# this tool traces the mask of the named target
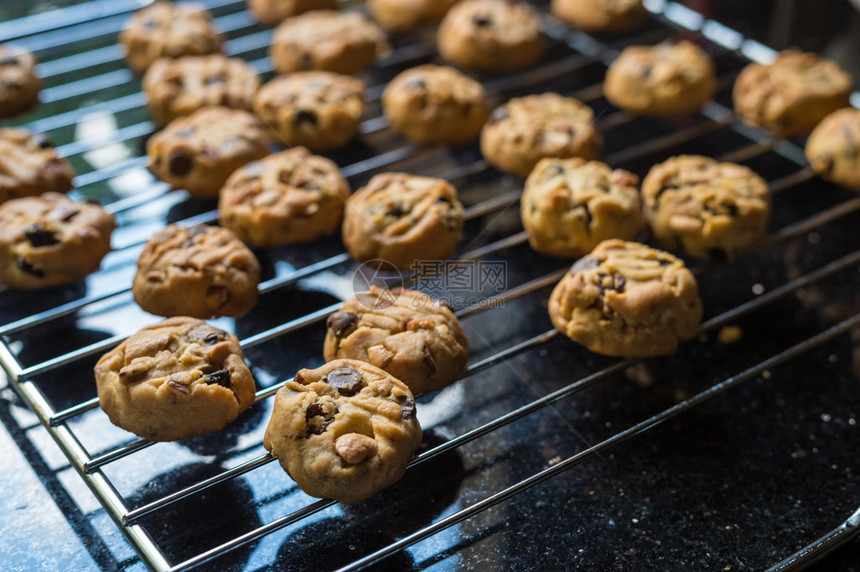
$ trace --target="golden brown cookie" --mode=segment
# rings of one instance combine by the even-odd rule
[[[556,256],[569,257],[583,256],[603,241],[610,238],[633,239],[643,226],[637,176],[624,170],[613,170],[604,163],[574,158],[570,159],[542,159],[527,179],[521,199],[521,218],[529,237],[530,244],[535,250]]]
[[[462,0],[449,10],[439,27],[437,34],[438,49],[442,58],[459,67],[472,70],[497,71],[510,71],[526,68],[537,62],[542,57],[543,45],[540,30],[540,22],[534,9],[524,2],[513,0]]]
[[[364,82],[351,76],[324,71],[294,72],[274,79],[260,89],[254,101],[254,110],[272,131],[276,139],[288,144],[305,146],[315,151],[323,151],[342,147],[351,141],[358,132],[365,111],[364,96]]]
[[[624,357],[649,357],[669,354],[676,349],[679,342],[697,335],[703,311],[695,278],[682,261],[668,253],[638,243],[612,239],[601,243],[589,254],[576,262],[553,290],[548,305],[550,317],[556,329],[590,350],[604,355]]]
[[[481,150],[486,160],[495,167],[525,178],[541,159],[551,157],[560,158],[581,157],[587,159],[598,159],[602,145],[602,137],[593,126],[594,114],[591,108],[577,100],[552,93],[544,93],[512,99],[492,112],[481,133]]]
[[[710,58],[697,45],[687,41],[681,41],[676,44],[661,44],[654,46],[632,46],[625,48],[607,70],[604,86],[604,94],[610,102],[620,108],[642,115],[677,115],[695,112],[713,96],[716,83],[714,68]]]
[[[209,14],[201,4],[162,2],[154,3],[134,13],[128,21],[120,34],[119,39],[125,50],[125,59],[130,68],[140,74],[161,57],[175,58],[187,55],[204,55],[222,52],[223,37],[215,30]]]
[[[734,84],[733,95],[735,111],[747,123],[765,128],[782,137],[789,137],[810,132],[824,117],[836,110],[848,105],[852,87],[850,76],[834,62],[810,53],[787,50],[782,52],[772,64],[751,63],[740,72]]]
[[[843,108],[825,117],[813,131],[808,140],[805,149],[806,157],[814,171],[828,180],[860,191],[860,110],[853,108]]]
[[[405,384],[378,368],[358,360],[334,360],[314,370],[302,369],[277,392],[271,418],[262,443],[278,460],[282,467],[307,495],[349,503],[363,500],[395,482],[402,476],[409,461],[423,438],[417,419],[413,395]]]
[[[152,236],[139,256],[132,289],[135,301],[147,312],[162,316],[189,316],[203,319],[225,316],[238,317],[248,312],[257,303],[260,266],[252,252],[229,229],[203,225],[188,228],[180,225],[169,225]]]
[[[270,56],[278,73],[286,73],[304,70],[323,70],[346,74],[359,73],[372,65],[378,57],[390,50],[384,30],[357,11],[316,10],[289,18],[276,28],[270,50]]]
[[[649,12],[644,8],[642,0],[553,0],[551,6],[552,13],[560,19],[586,32],[626,33],[634,31],[642,25],[647,18]]]
[[[115,225],[114,218],[98,205],[87,203],[75,203],[60,193],[44,193],[43,195],[9,200],[0,206],[0,284],[5,284],[17,289],[33,289],[78,281],[97,270],[103,257],[111,250],[110,239]]]
[[[313,10],[335,10],[339,7],[337,0],[248,0],[247,4],[249,9],[259,23],[269,26],[275,25],[289,17]]]
[[[342,234],[349,255],[355,260],[388,262],[401,270],[409,270],[416,260],[442,260],[451,255],[461,239],[464,220],[463,208],[457,197],[457,190],[445,180],[402,173],[384,173],[375,176],[347,200]]]
[[[373,17],[383,28],[393,31],[403,31],[412,29],[422,24],[441,19],[458,0],[367,0],[367,7]]]
[[[489,110],[482,85],[453,68],[427,64],[406,70],[395,77],[384,90],[382,97],[383,112],[389,120],[394,131],[422,144],[456,144],[465,143],[477,138],[489,114]]]
[[[310,154],[304,147],[296,147],[267,157],[257,162],[248,164],[234,172],[220,192],[219,215],[222,226],[230,229],[246,244],[258,247],[272,247],[310,241],[334,233],[340,225],[346,200],[350,194],[350,187],[335,163],[324,157]]]
[[[0,118],[11,117],[28,110],[35,106],[38,102],[39,93],[43,87],[43,83],[36,73],[35,68],[37,62],[34,56],[25,49],[8,44],[0,46]]]
[[[744,253],[765,234],[770,213],[770,193],[767,183],[747,167],[731,163],[720,163],[710,158],[700,156],[682,155],[670,159],[653,167],[643,181],[642,192],[646,217],[656,238],[665,248],[680,249],[694,257],[733,260]]]
[[[175,317],[144,328],[101,357],[94,369],[100,405],[114,424],[150,441],[172,441],[201,435],[220,430],[253,404],[255,397],[255,382],[246,364],[237,337],[197,319],[186,317]]]
[[[364,361],[382,369],[404,382],[415,395],[439,390],[456,380],[463,371],[468,361],[469,345],[465,332],[454,314],[448,307],[420,292],[398,288],[386,291],[374,286],[370,290],[346,301],[341,309],[328,317],[324,353],[325,360],[350,359]]]
[[[71,189],[74,173],[68,161],[57,156],[50,138],[42,134],[35,134],[24,129],[14,128],[1,128],[0,133],[0,203],[15,198],[38,195],[45,192],[65,193]]]

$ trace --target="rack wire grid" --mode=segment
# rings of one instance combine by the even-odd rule
[[[741,124],[731,111],[730,90],[734,77],[747,61],[773,58],[773,51],[674,2],[651,1],[652,21],[630,38],[603,38],[578,32],[552,18],[539,1],[548,52],[540,65],[517,74],[480,77],[494,105],[526,92],[559,91],[592,105],[606,140],[604,162],[644,175],[652,164],[679,153],[699,153],[749,165],[771,183],[775,205],[769,233],[753,252],[734,264],[688,261],[698,278],[707,314],[699,336],[665,359],[619,360],[593,355],[553,332],[545,310],[548,293],[570,264],[530,252],[517,213],[522,182],[489,168],[475,146],[420,148],[389,132],[378,103],[385,82],[403,69],[437,59],[431,36],[394,38],[393,52],[367,74],[369,113],[357,142],[332,156],[356,189],[377,171],[399,170],[444,177],[457,185],[469,219],[458,260],[504,265],[503,281],[473,285],[468,298],[453,304],[474,345],[468,370],[453,386],[418,400],[425,441],[402,481],[365,502],[347,506],[308,497],[274,464],[261,443],[274,392],[299,368],[320,365],[324,318],[350,295],[354,269],[338,240],[257,252],[264,267],[261,302],[247,317],[214,321],[239,336],[259,388],[257,403],[230,427],[217,434],[175,443],[148,443],[110,425],[97,403],[91,368],[101,354],[144,325],[160,321],[132,304],[129,288],[142,243],[167,222],[214,223],[214,204],[170,191],[148,173],[143,145],[152,128],[137,78],[123,65],[115,38],[130,12],[147,2],[140,0],[93,0],[0,23],[0,39],[35,51],[46,86],[40,107],[17,123],[50,135],[78,171],[72,196],[97,200],[118,217],[112,252],[85,283],[37,292],[2,291],[0,362],[21,401],[4,413],[41,454],[34,462],[98,564],[107,569],[330,569],[571,569],[671,568],[680,560],[700,569],[793,569],[814,560],[852,537],[858,518],[845,520],[856,507],[856,374],[860,368],[854,344],[860,318],[857,298],[860,196],[814,177],[799,144]],[[717,97],[693,117],[646,120],[615,109],[603,99],[601,84],[606,67],[626,45],[649,44],[683,36],[698,42],[714,57],[720,79]],[[266,52],[272,32],[256,26],[242,1],[204,0],[233,55],[244,58],[267,79],[273,73]],[[739,327],[741,342],[725,338],[725,326]],[[819,538],[790,560],[785,557]]]

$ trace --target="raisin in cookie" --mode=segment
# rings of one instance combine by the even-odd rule
[[[293,73],[276,78],[264,85],[255,98],[254,109],[270,128],[275,136],[290,145],[303,145],[315,151],[324,151],[342,147],[351,141],[358,132],[365,109],[364,98],[364,83],[359,79],[346,75],[323,71],[306,71]]]
[[[629,33],[635,30],[641,26],[647,18],[648,12],[644,7],[642,0],[553,0],[551,6],[552,13],[560,19],[584,31],[589,32]]]
[[[734,84],[733,95],[735,111],[747,123],[765,128],[780,136],[789,137],[810,132],[825,116],[838,109],[848,105],[851,91],[851,77],[833,61],[821,58],[814,54],[790,50],[782,51],[772,64],[751,63],[740,72]]]
[[[642,115],[675,115],[695,112],[712,97],[716,84],[714,67],[708,55],[692,42],[682,41],[675,44],[662,44],[654,46],[632,46],[625,48],[607,70],[604,86],[604,94],[610,102],[620,108]]]
[[[277,392],[271,418],[264,436],[263,444],[278,460],[282,467],[307,495],[349,503],[363,500],[395,482],[403,475],[408,462],[421,442],[422,432],[417,419],[413,395],[406,385],[379,368],[357,360],[335,360],[315,369],[302,369]]]
[[[770,212],[770,192],[766,182],[747,167],[731,163],[720,163],[710,158],[699,156],[677,156],[653,167],[643,181],[642,192],[646,217],[656,237],[666,248],[680,249],[695,257],[733,260],[745,252],[765,234]]]
[[[489,114],[489,110],[482,85],[453,68],[428,64],[406,70],[394,78],[385,89],[382,96],[383,111],[394,131],[422,144],[456,144],[465,143],[477,138]]]
[[[860,191],[860,110],[852,108],[844,108],[829,115],[814,129],[807,142],[805,150],[806,156],[814,171],[826,179]]]
[[[114,217],[97,205],[88,203],[75,203],[60,193],[45,193],[40,196],[13,199],[0,205],[0,284],[5,284],[17,289],[32,289],[73,282],[84,278],[98,268],[103,257],[111,250],[110,241],[112,232],[115,227]]]
[[[310,241],[334,233],[340,225],[346,200],[350,194],[350,188],[337,166],[327,158],[310,154],[304,147],[297,147],[270,156],[241,168],[232,175],[220,193],[219,212],[221,225],[230,229],[245,243],[257,247],[272,247]]]
[[[268,154],[270,141],[264,125],[261,120],[251,113],[243,110],[232,110],[222,107],[206,107],[188,116],[175,119],[163,130],[153,135],[146,144],[150,171],[176,189],[186,189],[191,195],[199,197],[215,197],[232,172],[244,164],[261,158]]]
[[[257,303],[260,266],[252,252],[229,229],[202,225],[189,228],[178,225],[169,225],[152,236],[139,256],[132,289],[135,300],[143,310],[161,316],[189,316],[199,318],[209,318],[225,316],[238,317],[249,311]]]
[[[367,7],[373,17],[383,28],[393,31],[403,31],[412,29],[422,24],[441,19],[458,0],[367,0]]]
[[[142,329],[99,359],[94,369],[100,405],[113,424],[151,441],[172,441],[201,435],[222,429],[253,404],[255,397],[255,382],[244,360],[242,351],[236,336],[212,326],[201,320],[187,317],[175,317]]]
[[[209,13],[200,4],[176,4],[169,2],[157,2],[134,13],[120,33],[119,40],[125,49],[125,59],[131,70],[141,73],[160,57],[176,58],[187,55],[203,55],[221,52],[223,39],[213,26]]]
[[[409,270],[416,260],[440,260],[452,255],[461,238],[464,221],[464,213],[455,188],[445,180],[402,173],[384,173],[375,176],[362,188],[347,200],[342,232],[344,243],[351,258],[360,261],[385,261],[402,270]]]
[[[157,125],[162,126],[179,117],[188,115],[206,106],[222,106],[235,109],[251,110],[254,96],[260,85],[260,79],[252,67],[239,58],[228,58],[219,54],[203,56],[186,56],[174,59],[162,58],[149,67],[143,78],[143,88],[147,96],[147,105]]]
[[[71,189],[74,173],[68,161],[57,156],[50,138],[42,134],[34,134],[24,129],[12,128],[2,128],[0,132],[0,203],[15,198],[38,195],[44,192],[52,192],[65,193]]]
[[[697,334],[703,311],[695,278],[682,261],[668,253],[638,243],[612,239],[601,243],[587,256],[577,261],[552,291],[548,306],[550,318],[557,330],[591,350],[604,355],[626,357],[647,357],[669,354],[676,349],[679,341],[689,339]]]
[[[521,201],[521,217],[531,245],[535,250],[556,256],[568,257],[581,256],[589,252],[602,241],[609,238],[632,239],[643,226],[637,176],[622,170],[613,170],[604,163],[575,158],[571,159],[544,159],[540,161],[526,181]]]
[[[541,58],[543,50],[539,19],[534,9],[524,2],[512,0],[462,0],[448,11],[437,31],[437,45],[442,58],[464,69],[487,71],[512,71],[529,67]]]
[[[415,395],[440,390],[458,378],[468,362],[469,346],[465,332],[454,314],[449,308],[419,292],[398,288],[385,290],[372,286],[371,290],[346,301],[340,310],[330,315],[327,320],[327,332],[324,345],[324,356],[327,361],[338,359],[352,359],[367,362],[384,370],[405,383]]]
[[[43,86],[42,80],[35,73],[36,59],[30,52],[16,46],[8,45],[0,45],[0,117],[4,118],[13,116],[28,110],[38,102],[38,96]]]
[[[335,10],[339,7],[337,0],[248,0],[248,7],[258,22],[264,25],[272,26],[277,24],[289,17],[313,10]]]
[[[488,162],[500,169],[526,178],[540,159],[551,157],[560,158],[581,157],[587,159],[595,159],[599,156],[602,145],[602,138],[593,125],[594,114],[591,108],[577,100],[552,93],[545,93],[512,99],[493,111],[481,134],[481,151]]]
[[[340,12],[329,10],[319,10],[305,13],[285,20],[275,31],[270,51],[270,56],[278,73],[286,73],[303,70],[324,70],[347,74],[359,73],[372,65],[378,57],[390,51],[384,31],[357,11]]]

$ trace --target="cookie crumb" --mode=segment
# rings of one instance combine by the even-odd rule
[[[743,336],[743,331],[741,327],[736,325],[727,325],[721,329],[717,337],[719,343],[725,345],[732,345],[740,341]]]

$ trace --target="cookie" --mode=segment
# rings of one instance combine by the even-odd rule
[[[199,4],[192,4],[164,2],[156,2],[132,14],[119,36],[119,40],[125,51],[125,59],[129,67],[136,72],[141,73],[160,57],[176,58],[187,55],[204,55],[222,52],[223,37],[216,32],[208,12]]]
[[[87,203],[76,203],[59,193],[48,192],[40,196],[27,197],[10,200],[0,205],[0,283],[16,289],[33,289],[78,281],[97,270],[103,257],[111,250],[110,241],[115,224],[114,218],[98,205]]]
[[[647,357],[665,355],[675,351],[679,342],[697,335],[703,311],[695,278],[682,261],[668,253],[638,243],[612,239],[601,243],[588,255],[577,261],[554,288],[548,303],[550,319],[557,330],[595,353],[620,357]]]
[[[435,21],[442,18],[451,7],[455,4],[458,0],[368,0],[366,5],[372,16],[383,28],[392,31],[404,31],[412,29],[422,24]]]
[[[384,290],[373,286],[370,291],[347,300],[339,310],[328,317],[324,351],[326,361],[337,359],[359,360],[379,367],[406,384],[415,395],[439,390],[456,380],[466,367],[469,353],[468,339],[461,325],[451,310],[423,293],[399,288]]]
[[[247,0],[248,7],[256,20],[263,25],[272,26],[277,24],[289,17],[313,10],[335,10],[339,7],[337,0]]]
[[[154,134],[147,142],[147,152],[149,159],[149,168],[156,176],[176,189],[186,189],[191,195],[199,197],[215,197],[229,176],[240,166],[268,155],[270,142],[266,128],[260,119],[251,113],[243,110],[232,110],[222,107],[208,107],[199,110],[188,116],[175,119],[161,131]]]
[[[269,54],[277,72],[281,74],[304,70],[323,70],[346,74],[355,74],[363,71],[372,65],[378,57],[390,50],[385,33],[380,27],[357,11],[315,10],[287,19],[276,28]]]
[[[382,95],[383,112],[389,120],[393,130],[416,142],[424,144],[459,144],[468,142],[477,138],[489,114],[489,110],[482,85],[453,68],[428,64],[406,70],[395,77],[385,89]]]
[[[577,100],[552,93],[544,93],[512,99],[492,112],[481,133],[481,150],[486,160],[495,167],[525,178],[542,158],[560,158],[581,157],[587,159],[598,159],[602,145],[602,137],[593,126],[594,114],[590,107]]]
[[[254,96],[260,85],[260,79],[252,67],[239,58],[228,58],[219,54],[203,56],[186,56],[174,59],[162,58],[148,68],[143,79],[143,88],[147,97],[147,105],[157,125],[162,126],[179,117],[189,115],[206,106],[223,106],[229,108],[251,110]]]
[[[540,22],[534,9],[524,2],[513,0],[462,0],[448,11],[437,30],[437,45],[442,58],[461,68],[480,71],[511,71],[526,68],[536,63],[542,57],[543,45],[540,30]]]
[[[681,41],[676,44],[661,44],[654,46],[631,46],[624,49],[619,56],[608,68],[604,84],[604,95],[613,105],[640,115],[676,115],[696,112],[713,96],[716,84],[715,71],[711,59],[697,45],[687,41]]]
[[[807,142],[805,149],[806,157],[814,171],[827,180],[855,189],[860,191],[860,110],[852,108],[843,108],[829,115],[814,129]]]
[[[575,158],[571,159],[542,159],[527,179],[521,199],[521,218],[533,249],[551,255],[565,257],[577,257],[588,253],[602,241],[611,238],[632,239],[643,226],[637,176],[624,170],[613,170],[604,163]]]
[[[159,316],[188,316],[198,318],[211,318],[225,316],[238,317],[248,312],[257,302],[260,265],[251,251],[229,229],[203,225],[188,228],[180,225],[170,225],[154,234],[144,247],[137,261],[137,268],[132,287],[134,299],[143,310]]]
[[[236,336],[212,326],[201,320],[188,317],[175,317],[142,329],[100,358],[94,369],[100,406],[113,424],[151,441],[173,441],[221,430],[251,406],[255,399],[255,382],[244,360],[242,351]]]
[[[634,31],[640,27],[647,18],[649,12],[644,8],[642,0],[552,0],[551,11],[557,18],[586,32],[603,32],[621,34]]]
[[[307,495],[349,503],[363,500],[400,479],[411,457],[421,442],[422,434],[417,418],[413,395],[405,384],[378,368],[357,360],[334,360],[316,369],[302,369],[277,392],[271,418],[264,435],[263,444]]]
[[[719,163],[713,159],[701,156],[681,155],[670,159],[653,167],[643,181],[642,190],[645,216],[657,240],[666,248],[682,250],[691,256],[721,260],[733,260],[744,253],[765,234],[770,213],[770,192],[766,182],[747,167],[731,163]]]
[[[773,64],[751,63],[740,72],[734,84],[733,97],[735,111],[746,123],[765,128],[782,137],[788,137],[808,133],[828,114],[848,105],[852,87],[850,76],[833,61],[821,58],[814,54],[790,50],[780,52]]]
[[[254,110],[270,128],[274,136],[289,145],[301,145],[316,151],[330,150],[344,146],[352,140],[358,132],[365,111],[364,94],[364,82],[351,76],[324,71],[294,72],[275,78],[261,88],[254,100]]]
[[[453,253],[462,236],[464,213],[455,188],[445,180],[402,173],[384,173],[375,176],[347,200],[342,233],[345,246],[350,256],[359,261],[387,262],[402,270],[409,270],[416,260],[443,260]]]
[[[43,85],[42,79],[37,76],[35,71],[36,59],[31,53],[20,47],[8,45],[0,45],[0,117],[5,118],[11,117],[30,109],[38,103],[38,97]]]
[[[50,138],[46,135],[33,133],[24,129],[14,128],[1,128],[0,133],[0,203],[15,198],[38,195],[44,192],[65,193],[71,189],[74,172],[66,160],[57,156]]]
[[[221,225],[231,230],[246,244],[257,247],[272,247],[310,241],[333,233],[339,228],[343,215],[344,205],[350,194],[350,188],[337,166],[327,158],[311,154],[304,147],[296,147],[267,157],[257,162],[251,163],[234,172],[220,192],[219,213]]]

